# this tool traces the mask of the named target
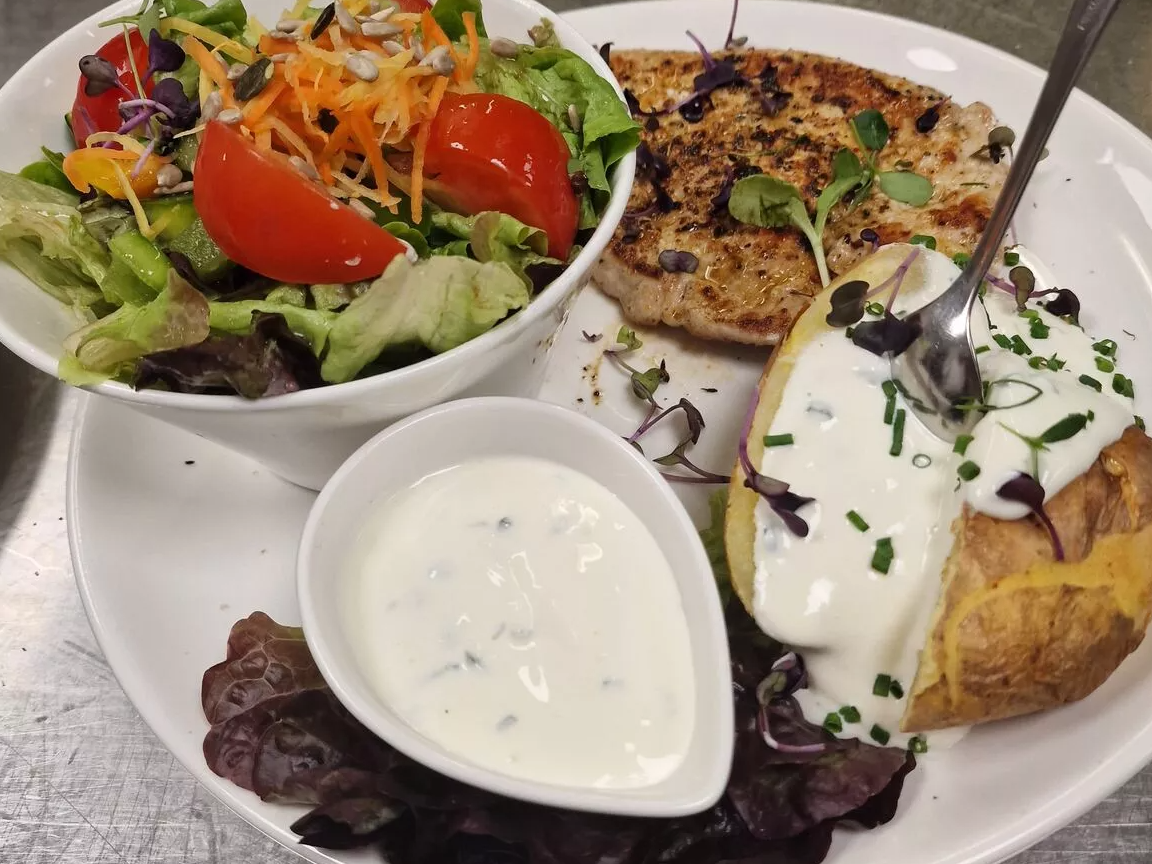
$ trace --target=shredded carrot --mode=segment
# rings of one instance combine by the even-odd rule
[[[266,56],[273,56],[277,54],[291,53],[297,53],[298,49],[298,44],[293,40],[282,40],[266,34],[260,37],[258,45],[260,53]]]
[[[461,77],[460,81],[470,81],[474,76],[479,60],[479,52],[480,46],[478,32],[476,27],[475,14],[471,12],[463,12],[462,19],[469,42],[469,50],[464,62],[464,73]]]
[[[251,49],[231,39],[224,37],[207,27],[178,17],[166,17],[161,20],[160,28],[161,34],[166,36],[173,30],[184,33],[202,42],[210,45],[238,61],[249,64],[255,61],[255,56]]]
[[[330,162],[335,154],[345,146],[349,140],[350,132],[350,124],[344,120],[340,120],[336,128],[330,136],[328,143],[324,148],[320,156],[320,161],[326,164]]]
[[[416,137],[413,153],[413,158],[411,178],[411,209],[413,222],[418,224],[422,221],[423,211],[423,190],[424,182],[423,171],[426,151],[432,125],[431,121],[425,121],[420,127]]]
[[[426,41],[428,43],[450,47],[451,43],[446,34],[432,15],[430,11],[425,11],[422,15],[420,25]]]
[[[285,92],[288,87],[287,83],[281,80],[274,80],[260,93],[258,97],[248,102],[244,110],[244,121],[250,125],[258,121],[272,106],[275,101]]]
[[[182,47],[198,64],[201,68],[228,99],[232,97],[232,85],[227,76],[227,69],[220,60],[205,47],[197,38],[189,37],[184,40]]]
[[[387,174],[382,153],[380,147],[376,145],[371,123],[363,108],[357,107],[350,113],[350,123],[352,133],[370,163],[378,187],[382,193],[387,191]]]

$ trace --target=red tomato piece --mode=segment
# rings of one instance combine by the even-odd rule
[[[298,284],[346,283],[373,278],[381,274],[395,256],[405,254],[404,244],[376,224],[330,196],[295,170],[284,157],[259,151],[253,143],[225,124],[210,122],[202,136],[195,167],[194,204],[206,230],[228,258],[257,273],[279,281]]]
[[[432,8],[432,3],[427,0],[397,0],[398,6],[402,12],[418,14]]]
[[[569,148],[558,130],[542,115],[528,105],[500,94],[446,95],[432,124],[424,169],[429,182],[429,195],[447,208],[468,214],[489,210],[500,211],[547,233],[550,256],[564,260],[571,249],[577,228],[579,205],[568,174]]]
[[[83,147],[88,136],[96,132],[115,132],[124,124],[119,112],[119,104],[131,98],[118,88],[113,88],[96,97],[85,94],[85,78],[80,76],[71,116],[74,137],[78,146]],[[96,52],[97,56],[107,60],[114,66],[121,82],[127,89],[135,93],[137,89],[123,33],[111,39]],[[143,75],[148,69],[148,48],[138,30],[131,30],[129,38],[132,48],[132,55],[138,71]],[[147,97],[152,95],[153,82],[144,82]]]

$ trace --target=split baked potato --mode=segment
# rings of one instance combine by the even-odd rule
[[[1064,546],[1065,559],[1057,562],[1047,529],[1034,516],[1010,521],[993,518],[964,505],[952,526],[952,546],[940,577],[939,591],[901,723],[903,732],[916,732],[977,723],[1031,713],[1081,699],[1098,687],[1141,642],[1152,616],[1152,441],[1134,425],[1104,449],[1089,469],[1047,501],[1046,510]],[[762,464],[763,439],[782,400],[789,375],[804,347],[826,329],[831,293],[844,282],[861,279],[874,286],[885,280],[909,254],[908,245],[883,247],[816,297],[771,359],[759,384],[759,402],[747,444],[752,465]],[[734,590],[751,612],[754,599],[757,494],[744,485],[745,474],[738,463],[732,475],[726,523],[726,546]],[[912,264],[906,284],[911,292],[924,282],[922,256]]]

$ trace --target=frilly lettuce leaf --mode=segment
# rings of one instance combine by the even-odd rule
[[[482,12],[481,3],[477,0],[437,0],[432,9],[433,17],[450,40],[454,41],[462,38],[466,35],[463,19],[463,13],[470,12],[474,13],[477,32],[480,37],[487,37]]]
[[[281,316],[287,324],[290,330],[306,340],[317,357],[321,354],[328,342],[330,330],[337,319],[337,313],[320,309],[305,309],[299,301],[296,290],[303,294],[304,289],[300,289],[295,286],[286,286],[273,292],[264,300],[222,301],[209,302],[209,323],[212,330],[238,335],[252,333],[253,316],[258,313]]]
[[[495,261],[506,264],[518,275],[530,290],[538,290],[566,266],[565,262],[546,256],[547,236],[543,231],[526,225],[508,215],[489,210],[471,217],[447,212],[438,212],[432,217],[433,225],[446,235],[459,238],[435,250],[437,254],[469,255],[482,263]]]
[[[414,264],[401,257],[396,258],[381,277],[343,311],[331,327],[321,373],[325,381],[336,384],[351,380],[387,349],[417,345],[439,354],[477,337],[529,302],[529,289],[508,265],[496,262],[482,263],[463,257],[434,256]]]
[[[86,326],[70,336],[65,342],[65,354],[60,363],[59,376],[66,382],[78,385],[91,385],[123,374],[140,358],[156,352],[173,350],[202,342],[209,334],[209,304],[202,294],[173,270],[169,274],[167,287],[145,306],[124,305],[109,315]]]

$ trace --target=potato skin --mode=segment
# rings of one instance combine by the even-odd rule
[[[941,591],[900,728],[914,732],[985,722],[1044,710],[1081,699],[1097,689],[1142,641],[1152,615],[1152,440],[1134,426],[1103,451],[1091,468],[1048,502],[1046,509],[1065,547],[1066,561],[1056,563],[1046,529],[1036,519],[998,520],[966,507],[952,526],[955,542],[941,577]],[[872,284],[888,276],[910,251],[908,245],[883,247],[816,297],[770,360],[759,385],[759,400],[748,440],[749,459],[757,466],[763,458],[763,439],[780,404],[795,358],[826,326],[830,292],[847,280],[862,279]],[[751,613],[754,599],[757,494],[744,486],[745,475],[738,461],[730,483],[725,538],[733,589]],[[916,265],[905,282],[916,283]]]
[[[955,543],[943,573],[943,590],[902,724],[903,731],[915,732],[1019,716],[1079,700],[1096,690],[1142,641],[1152,613],[1152,441],[1133,425],[1100,455],[1092,467],[1053,498],[1046,507],[1066,550],[1066,560],[1056,562],[1046,529],[1034,517],[1004,522],[966,508],[953,526]]]

